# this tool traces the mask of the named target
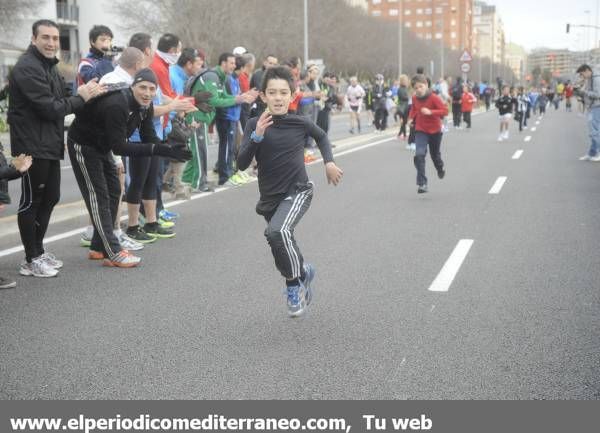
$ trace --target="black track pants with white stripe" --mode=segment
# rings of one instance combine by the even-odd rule
[[[110,258],[115,257],[121,250],[119,242],[113,232],[114,223],[118,209],[119,200],[121,189],[114,161],[110,153],[102,154],[92,147],[78,144],[69,138],[67,144],[69,154],[74,174],[83,197],[94,227],[94,233],[91,244],[91,250],[102,252]]]
[[[267,218],[268,225],[265,231],[265,236],[271,248],[274,259],[277,268],[284,278],[290,280],[301,277],[302,272],[303,262],[303,258],[294,237],[294,229],[309,208],[312,200],[313,192],[312,182],[297,188],[294,194],[287,197],[279,204],[271,218]]]

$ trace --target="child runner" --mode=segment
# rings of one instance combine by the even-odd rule
[[[474,103],[478,100],[472,92],[471,87],[467,84],[463,84],[463,92],[461,100],[461,109],[464,122],[467,124],[467,129],[471,129],[471,116]]]
[[[429,88],[426,76],[422,75],[416,75],[413,79],[413,87],[415,92],[411,109],[409,116],[409,125],[415,122],[415,133],[416,153],[414,157],[414,163],[417,170],[417,177],[418,193],[424,193],[428,192],[427,178],[425,174],[425,159],[428,147],[439,178],[442,179],[445,175],[444,164],[442,160],[440,151],[442,136],[442,118],[448,115],[448,108],[441,98],[433,93]]]
[[[289,316],[299,317],[310,303],[312,296],[311,283],[316,272],[312,265],[305,263],[294,238],[294,229],[311,204],[313,192],[313,184],[308,178],[305,167],[303,150],[307,135],[314,138],[324,160],[328,182],[336,185],[340,182],[343,172],[334,162],[330,143],[325,132],[305,117],[288,114],[289,101],[294,97],[295,85],[289,69],[282,67],[273,67],[265,71],[260,96],[267,106],[267,110],[258,118],[249,119],[245,129],[243,140],[237,161],[239,170],[245,170],[255,156],[258,166],[258,178],[260,198],[255,211],[264,217],[268,223],[265,234],[275,260],[276,267],[286,280],[287,305]]]
[[[499,112],[500,118],[500,134],[497,141],[508,140],[509,138],[509,123],[512,116],[513,105],[515,105],[515,101],[510,95],[510,89],[508,85],[504,85],[502,88],[502,94],[500,98],[496,101],[496,106]]]

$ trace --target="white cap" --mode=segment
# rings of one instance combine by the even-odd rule
[[[247,51],[243,46],[237,46],[239,47],[235,47],[232,52],[235,55],[242,55],[248,52]]]

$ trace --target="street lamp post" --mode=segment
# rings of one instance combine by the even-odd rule
[[[308,58],[309,54],[308,49],[308,0],[304,0],[304,64],[305,66],[308,62]]]

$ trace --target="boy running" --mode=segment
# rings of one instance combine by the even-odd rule
[[[413,78],[413,85],[415,92],[411,109],[409,116],[409,127],[414,121],[415,125],[415,133],[416,153],[414,157],[414,163],[417,170],[417,177],[418,193],[424,193],[428,192],[427,178],[425,174],[425,159],[428,147],[439,178],[442,179],[445,175],[444,164],[442,160],[440,151],[442,136],[442,119],[448,115],[448,108],[441,98],[432,92],[429,88],[427,78],[423,75],[418,75]]]
[[[288,113],[288,106],[295,93],[294,80],[288,68],[282,67],[273,67],[265,71],[260,96],[267,106],[267,110],[258,118],[249,119],[245,129],[242,145],[237,160],[238,168],[245,171],[255,156],[258,166],[258,178],[260,198],[255,211],[264,217],[268,224],[264,234],[272,250],[277,268],[286,280],[287,305],[289,316],[299,317],[310,303],[312,296],[311,283],[315,274],[314,266],[304,262],[293,235],[294,229],[311,204],[313,192],[313,183],[309,181],[304,162],[304,145],[308,135],[316,141],[324,161],[328,183],[338,184],[344,172],[334,164],[330,143],[325,132],[306,118]]]
[[[499,112],[500,118],[500,134],[497,141],[509,140],[509,123],[512,117],[513,106],[515,105],[515,99],[510,96],[510,89],[508,85],[502,86],[502,95],[496,102],[496,106]]]

